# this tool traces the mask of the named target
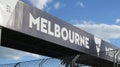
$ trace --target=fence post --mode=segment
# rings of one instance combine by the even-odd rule
[[[76,55],[73,59],[71,63],[70,67],[75,67],[75,63],[79,57],[81,55]]]
[[[39,67],[42,67],[42,64],[48,60],[49,59],[44,59],[39,63]]]
[[[20,62],[17,63],[13,66],[16,67],[17,67],[18,64],[19,66],[20,67]]]

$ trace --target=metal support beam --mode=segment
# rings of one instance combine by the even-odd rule
[[[49,59],[44,59],[39,63],[39,67],[42,67],[43,63],[44,63]]]
[[[19,65],[19,67],[20,67],[20,62],[17,63],[13,66],[16,67]]]
[[[81,55],[76,55],[73,59],[71,63],[70,67],[75,67],[75,64],[77,63],[75,63],[80,56]]]

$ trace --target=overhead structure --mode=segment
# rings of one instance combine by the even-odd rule
[[[12,48],[20,50],[27,51],[33,53],[44,55],[52,57],[59,58],[69,56],[75,56],[79,54],[80,56],[77,62],[78,63],[82,63],[90,65],[100,67],[98,66],[102,64],[100,63],[104,63],[104,66],[100,66],[103,67],[112,67],[113,65],[114,59],[114,54],[116,53],[116,49],[120,49],[118,47],[114,46],[109,43],[105,42],[105,41],[100,39],[93,35],[84,31],[69,24],[68,24],[61,20],[53,16],[34,7],[28,5],[23,2],[18,0],[14,0],[14,2],[11,0],[1,0],[0,3],[0,22],[1,40],[1,46],[9,47]],[[119,60],[119,58],[116,59]]]

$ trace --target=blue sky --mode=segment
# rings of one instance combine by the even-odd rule
[[[33,6],[43,10],[43,11],[47,12],[52,15],[61,19],[65,21],[86,31],[93,34],[94,35],[98,36],[98,37],[111,43],[119,47],[120,41],[119,43],[120,37],[120,16],[119,11],[120,13],[120,7],[119,9],[120,3],[119,5],[120,1],[118,0],[98,0],[100,1],[96,0],[43,0],[42,4],[44,5],[38,5],[41,4],[41,0],[22,0],[25,2]]]
[[[102,0],[98,0],[100,1],[96,0],[46,0],[48,1],[46,5],[45,4],[44,8],[41,8],[45,11],[46,11],[51,14],[69,23],[71,23],[70,20],[80,20],[78,21],[84,20],[89,21],[93,21],[97,23],[101,23],[114,24],[116,21],[117,18],[118,20],[120,16],[119,14],[120,10],[119,5],[119,0],[109,0],[111,1],[107,0],[106,1]],[[30,0],[23,0],[27,2]],[[57,7],[54,6],[57,5]],[[39,7],[38,7],[38,8],[42,9]],[[73,22],[72,24],[74,24]]]
[[[98,37],[111,43],[116,46],[120,47],[120,6],[120,0],[23,0],[25,3],[30,4],[30,5],[38,8],[46,12],[67,22],[88,32],[93,34]],[[2,47],[0,47],[0,64],[11,63],[22,61],[25,61],[30,60],[43,58],[43,56],[39,56],[34,54],[23,52],[15,50]],[[8,51],[6,54],[5,51]]]

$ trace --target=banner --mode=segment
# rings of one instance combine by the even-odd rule
[[[54,43],[57,45],[59,45],[68,48],[72,50],[78,51],[83,53],[98,57],[99,58],[111,61],[113,61],[113,57],[115,53],[116,52],[112,50],[118,49],[118,48],[96,37],[95,36],[88,33],[80,29],[75,27],[72,25],[68,24],[61,20],[53,16],[49,15],[49,14],[38,9],[34,7],[32,7],[26,4],[21,1],[19,1],[15,7],[15,10],[11,13],[7,15],[9,16],[4,15],[0,18],[4,18],[3,19],[0,23],[1,26],[8,28],[12,30],[14,30],[28,35],[41,39],[49,42]],[[16,0],[14,4],[12,5],[15,5],[17,1],[18,0]],[[8,23],[7,21],[8,19]],[[8,18],[5,18],[6,17]]]

